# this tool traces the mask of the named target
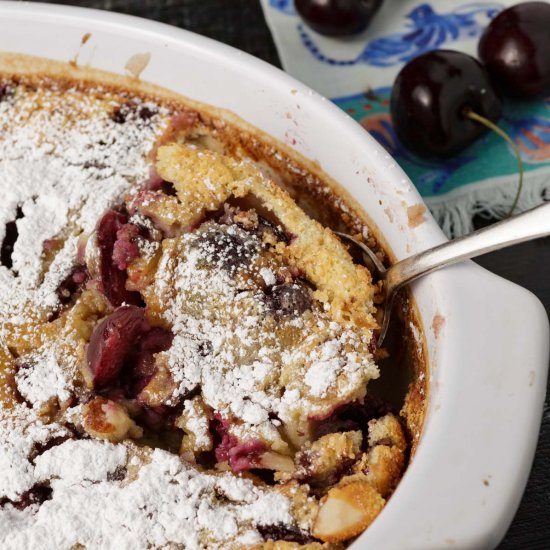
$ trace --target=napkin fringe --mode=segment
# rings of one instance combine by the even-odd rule
[[[426,202],[433,216],[448,238],[455,238],[468,234],[474,230],[473,220],[476,215],[486,218],[492,218],[501,219],[507,216],[516,194],[518,183],[517,178],[510,179],[509,175],[489,181],[484,181],[468,185],[450,192],[442,197],[426,199]],[[514,215],[541,204],[541,202],[550,200],[550,176],[541,170],[537,170],[524,175],[524,185]]]

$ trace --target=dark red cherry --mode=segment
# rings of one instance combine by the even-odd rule
[[[261,441],[254,439],[242,442],[228,431],[231,424],[229,420],[225,419],[218,412],[214,412],[214,418],[211,423],[211,429],[217,437],[215,437],[216,443],[215,451],[216,461],[221,462],[228,461],[233,471],[238,472],[257,467],[257,459],[266,449],[265,444]]]
[[[257,251],[259,245],[256,239],[251,238],[244,233],[227,231],[223,226],[213,226],[206,232],[201,235],[199,246],[201,253],[206,260],[217,267],[233,274],[240,268],[250,263]]]
[[[116,240],[113,247],[112,259],[115,266],[121,271],[126,270],[132,261],[139,256],[139,248],[135,241],[136,237],[138,237],[140,233],[140,228],[133,224],[127,223],[117,230],[116,236]]]
[[[312,299],[309,291],[306,286],[297,282],[290,284],[275,285],[271,289],[269,297],[270,305],[277,315],[284,316],[288,316],[293,315],[298,316],[311,309],[312,305]]]
[[[118,308],[108,317],[99,323],[93,330],[87,350],[87,364],[93,376],[94,389],[100,389],[108,385],[116,380],[126,359],[137,346],[138,340],[149,328],[144,316],[144,309],[134,306],[123,306]]]
[[[121,239],[118,232],[126,234],[123,230],[127,224],[127,216],[113,210],[108,210],[99,221],[97,228],[97,241],[100,254],[100,281],[103,292],[113,306],[119,306],[124,303],[137,305],[141,303],[140,293],[128,291],[125,286],[127,277],[125,269],[127,263],[133,259],[137,253],[137,246],[131,243],[131,238]]]
[[[332,36],[342,36],[355,34],[365,30],[384,0],[295,0],[295,6],[298,13],[305,23],[314,30],[322,34]]]
[[[503,95],[526,99],[550,95],[550,4],[543,2],[525,2],[511,7],[501,12],[487,27],[480,40],[478,47],[478,55],[487,68],[497,90]]]
[[[405,65],[397,76],[392,89],[391,102],[391,114],[396,134],[403,145],[418,156],[429,158],[448,158],[455,155],[471,144],[487,131],[484,126],[465,117],[464,112],[469,109],[495,123],[501,115],[501,100],[492,87],[488,73],[476,59],[463,53],[447,50],[437,50],[417,57]]]

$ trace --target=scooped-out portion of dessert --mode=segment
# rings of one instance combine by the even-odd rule
[[[136,84],[134,89],[109,75],[68,76],[37,74],[32,60],[15,59],[24,70],[4,74],[0,82],[0,186],[4,199],[0,205],[0,545],[4,548],[70,549],[75,548],[343,548],[372,523],[399,482],[421,428],[424,372],[414,381],[400,408],[369,391],[369,382],[385,376],[377,364],[393,352],[376,347],[378,287],[330,229],[312,217],[308,204],[319,190],[295,187],[289,179],[311,182],[313,177],[288,162],[288,172],[276,168],[286,161],[279,151],[207,111],[203,112],[168,93]],[[348,209],[342,219],[353,226]]]

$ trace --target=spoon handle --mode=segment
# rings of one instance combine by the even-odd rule
[[[550,235],[550,202],[516,216],[501,221],[471,234],[440,245],[422,252],[396,263],[387,270],[386,277],[387,292],[390,294],[402,286],[426,274],[446,266],[496,250],[543,236]]]

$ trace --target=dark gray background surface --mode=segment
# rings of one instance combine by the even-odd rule
[[[54,3],[98,8],[130,14],[160,21],[193,31],[239,48],[279,67],[280,63],[276,50],[265,22],[258,0],[79,0],[67,1],[59,0]],[[550,411],[546,403],[541,432],[534,464],[522,503],[500,549],[550,549]],[[478,263],[490,270],[534,292],[550,312],[550,239],[542,239],[490,254],[479,259]]]

